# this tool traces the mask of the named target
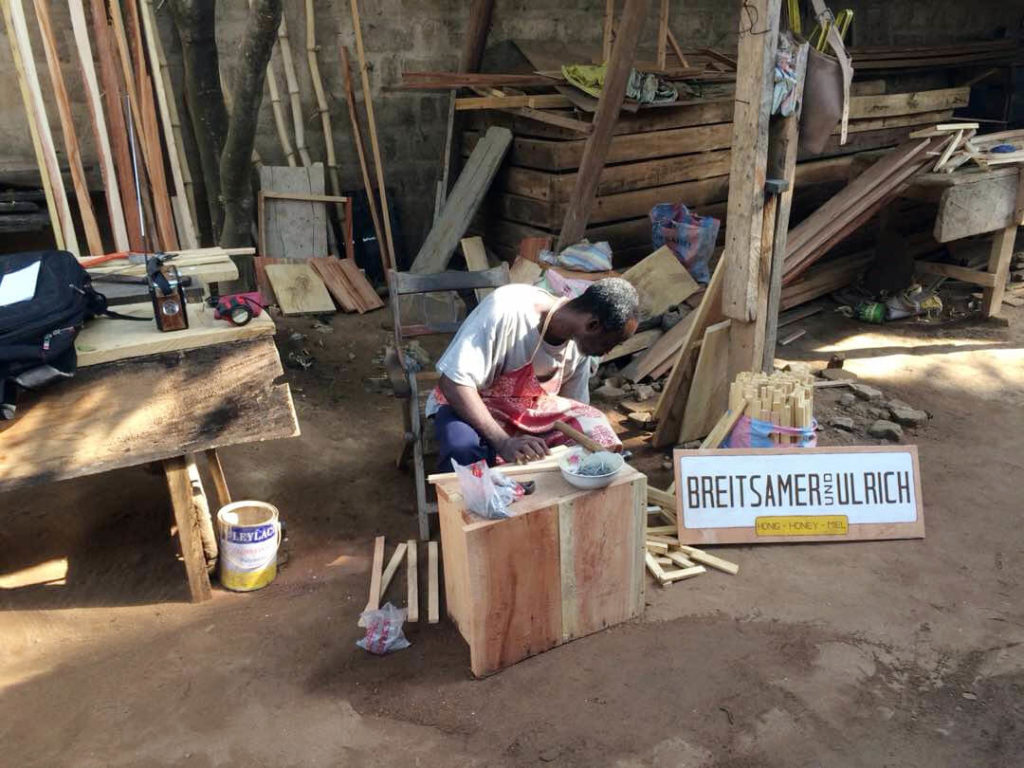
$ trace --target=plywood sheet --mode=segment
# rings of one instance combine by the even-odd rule
[[[323,282],[308,263],[301,264],[269,264],[264,268],[275,295],[279,306],[285,315],[335,312],[335,306]]]
[[[89,321],[75,342],[79,368],[150,355],[183,350],[274,335],[275,325],[268,312],[263,312],[244,326],[237,326],[225,320],[214,320],[214,310],[202,304],[188,304],[189,328],[181,331],[163,332],[156,327],[155,320],[140,322],[101,317]],[[153,308],[150,302],[117,307],[118,313],[140,317],[153,317]]]
[[[283,258],[308,258],[328,255],[326,204],[319,202],[311,202],[284,200],[269,198],[264,201],[263,239],[265,252],[260,255]],[[261,166],[259,170],[261,190],[310,194],[325,194],[324,167],[318,163],[308,167]]]
[[[631,283],[639,291],[641,314],[644,318],[660,315],[669,308],[682,302],[699,289],[698,285],[670,248],[663,246],[623,273],[622,277]]]

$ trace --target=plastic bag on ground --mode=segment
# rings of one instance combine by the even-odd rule
[[[463,499],[468,509],[476,515],[489,519],[503,519],[511,516],[510,505],[524,494],[522,486],[504,475],[499,471],[488,466],[484,459],[465,467],[456,462],[452,462],[459,484]]]
[[[667,244],[695,280],[706,285],[710,278],[709,262],[714,251],[720,226],[719,220],[709,216],[699,216],[682,204],[661,203],[651,208],[650,217],[652,228],[652,244],[655,249]]]
[[[356,646],[376,655],[383,655],[409,647],[410,643],[404,636],[403,627],[407,614],[407,610],[403,608],[397,608],[389,602],[377,610],[364,611],[360,617],[360,626],[366,626],[366,633],[363,639],[357,641]]]
[[[775,448],[784,449],[792,447],[816,447],[816,436],[814,424],[809,427],[784,427],[744,415],[739,418],[724,444],[726,448]],[[778,444],[772,441],[772,435],[786,435],[792,438],[793,442],[789,444]]]

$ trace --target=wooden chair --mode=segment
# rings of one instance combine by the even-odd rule
[[[470,297],[466,304],[475,306],[474,295],[479,300],[481,290],[496,288],[510,283],[507,263],[490,269],[472,272],[454,271],[423,275],[389,270],[390,301],[394,328],[394,348],[388,352],[384,362],[396,396],[405,402],[402,407],[405,430],[402,451],[397,463],[401,467],[405,466],[411,453],[414,464],[420,539],[429,540],[429,514],[437,512],[437,504],[427,503],[424,461],[424,411],[425,397],[440,378],[436,371],[416,371],[416,365],[405,359],[402,351],[405,341],[411,338],[430,335],[453,334],[458,330],[459,322],[411,325],[402,325],[400,307],[402,296],[442,292],[462,292]]]

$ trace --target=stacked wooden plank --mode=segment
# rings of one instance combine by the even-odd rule
[[[1010,64],[1020,47],[1013,37],[994,40],[961,42],[943,45],[913,46],[872,46],[854,47],[850,49],[854,67],[857,71],[876,70],[927,69],[951,68],[976,65],[996,66]]]
[[[177,119],[150,0],[111,0],[109,10],[103,0],[91,0],[91,35],[82,0],[70,0],[69,9],[74,53],[61,51],[60,38],[51,21],[49,0],[32,0],[61,137],[76,204],[73,213],[65,184],[37,67],[33,42],[22,0],[4,2],[4,19],[46,198],[55,243],[73,253],[98,255],[110,251],[197,248],[194,204],[187,183],[187,165],[173,130]],[[72,114],[69,93],[77,88],[80,77],[106,198],[106,222],[94,210],[81,155],[81,143]],[[144,242],[131,165],[133,152],[138,158],[141,206],[149,224]],[[125,94],[131,126],[127,126],[120,94]],[[75,230],[81,228],[87,242],[81,247]]]
[[[650,252],[649,210],[659,202],[681,203],[724,221],[728,187],[733,100],[727,88],[724,94],[620,115],[599,182],[586,236],[592,240],[609,240],[619,262],[629,263]],[[544,109],[525,114],[494,109],[470,113],[463,151],[468,153],[486,128],[497,125],[510,129],[514,136],[505,166],[490,188],[486,216],[478,219],[475,226],[496,253],[512,262],[523,237],[557,237],[576,179],[590,122],[589,114],[577,109]],[[845,180],[847,166],[827,157],[900,144],[915,129],[951,118],[954,109],[968,104],[968,87],[909,93],[855,95],[851,101],[850,140],[841,148],[836,134],[821,158],[803,158],[797,169],[797,196],[805,195],[811,186]],[[573,124],[554,124],[537,111]]]

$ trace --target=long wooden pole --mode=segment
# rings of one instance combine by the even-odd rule
[[[361,30],[361,25],[358,4],[358,0],[350,0],[351,14],[353,23],[356,46],[360,67],[360,72],[372,149],[380,196],[385,229],[387,237],[386,241],[389,267],[393,269],[398,269],[394,246],[393,234],[391,228],[389,208],[377,133],[367,64]]]
[[[290,99],[295,139],[295,145],[301,159],[302,165],[308,167],[312,162],[305,142],[304,120],[301,103],[299,87],[296,75],[285,16],[283,14],[278,31],[278,42],[288,91]]]
[[[297,167],[296,152],[291,142],[288,134],[275,70],[272,58],[267,67],[267,85],[270,98],[272,111],[279,140],[286,159],[287,164],[291,167]]]
[[[331,194],[337,196],[341,195],[341,187],[335,150],[331,118],[319,68],[317,57],[318,47],[316,43],[316,25],[314,0],[305,0],[306,22],[306,39],[307,57],[318,110],[320,115],[324,140],[327,171]],[[345,231],[344,219],[346,212],[343,204],[336,204],[339,221],[343,223],[341,232]]]
[[[168,100],[173,98],[173,94],[169,94],[165,91],[162,73],[157,72],[153,82],[167,150],[167,160],[171,170],[172,180],[180,201],[184,203],[187,199],[181,164],[181,157],[175,136]],[[151,63],[158,68],[160,59],[156,41],[158,34],[152,0],[142,0],[140,10],[143,26],[143,31]],[[186,249],[198,247],[194,224],[187,204],[179,206],[179,215],[178,220],[182,244]]]
[[[580,240],[583,236],[594,202],[598,183],[624,98],[637,47],[651,0],[626,0],[620,19],[618,31],[613,44],[611,56],[607,63],[605,79],[593,122],[594,129],[587,139],[573,190],[568,202],[557,246],[559,250]]]
[[[99,65],[99,74],[109,131],[114,167],[117,177],[129,245],[132,250],[141,251],[144,247],[141,235],[141,227],[135,194],[127,132],[121,100],[122,94],[113,47],[110,37],[110,28],[107,18],[107,10],[104,0],[90,0],[91,18],[95,48]]]
[[[152,38],[161,82],[166,98],[166,103],[171,129],[174,139],[185,199],[193,227],[193,234],[198,223],[198,215],[195,201],[194,184],[189,165],[183,130],[178,109],[175,91],[160,36],[155,14],[151,0],[146,0],[149,7],[148,11],[152,16],[155,33]]]
[[[388,260],[386,255],[387,243],[381,229],[381,225],[374,188],[371,180],[367,163],[364,143],[354,93],[348,49],[339,41],[346,97],[352,129],[362,176],[381,261],[382,270],[386,273]]]
[[[69,207],[43,101],[21,0],[2,0],[5,25],[27,118],[50,216],[51,225],[57,247],[79,255],[79,250]]]
[[[96,148],[107,201],[108,214],[116,250],[121,251],[130,249],[121,197],[116,171],[114,167],[111,145],[105,121],[84,8],[82,0],[69,0],[69,13],[85,90],[86,100],[96,143]]]
[[[100,255],[105,252],[94,212],[83,165],[68,94],[61,70],[59,54],[50,16],[48,0],[33,0],[58,113],[74,190],[88,246],[92,254]]]
[[[159,239],[159,247],[165,250],[177,249],[177,243],[169,197],[167,192],[159,144],[155,148],[147,136],[140,98],[136,85],[135,72],[132,62],[120,0],[110,0],[110,10],[115,43],[127,92],[131,116],[149,183]]]

